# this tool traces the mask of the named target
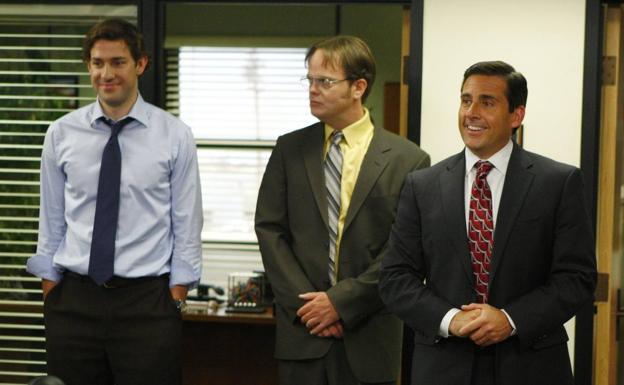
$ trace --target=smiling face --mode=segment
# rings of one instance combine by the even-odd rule
[[[87,64],[92,85],[96,91],[101,105],[106,114],[113,118],[120,117],[129,112],[138,95],[138,78],[145,70],[148,58],[144,57],[135,62],[124,40],[107,40],[101,39],[94,43],[91,50],[90,60]]]
[[[351,81],[342,81],[334,83],[328,88],[324,88],[319,85],[317,81],[312,82],[309,89],[309,97],[311,114],[336,129],[341,129],[357,121],[363,116],[362,97],[367,85],[366,80],[362,79]],[[317,50],[310,58],[308,62],[308,72],[307,76],[311,78],[324,78],[332,80],[342,80],[346,77],[344,70],[326,60],[322,50]]]
[[[519,106],[509,113],[509,105],[506,94],[507,86],[506,79],[500,76],[478,75],[472,75],[467,78],[462,87],[461,99],[458,117],[459,128],[462,139],[468,148],[481,159],[488,159],[506,145],[512,136],[513,128],[520,126],[524,117],[525,107]]]

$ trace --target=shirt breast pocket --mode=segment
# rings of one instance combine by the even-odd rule
[[[134,196],[139,195],[145,195],[152,196],[159,199],[168,199],[170,192],[170,186],[171,162],[168,155],[155,151],[148,154],[127,156],[122,160],[122,182],[121,186],[122,190]]]

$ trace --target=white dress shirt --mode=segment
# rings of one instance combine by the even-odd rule
[[[466,147],[465,150],[465,170],[464,193],[466,230],[468,234],[469,212],[472,186],[476,177],[476,170],[475,166],[478,161],[487,160],[494,166],[489,173],[486,178],[492,194],[492,210],[494,229],[496,228],[497,216],[507,169],[513,146],[511,139],[504,147],[488,159],[481,159],[473,153]],[[456,308],[451,308],[444,316],[440,325],[439,335],[445,338],[449,337],[449,328],[452,318],[461,310]],[[503,310],[509,321],[513,330],[511,335],[515,334],[515,325],[507,313]]]

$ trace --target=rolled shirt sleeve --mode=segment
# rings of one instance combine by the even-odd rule
[[[55,124],[52,124],[45,137],[41,162],[39,227],[39,233],[36,254],[27,261],[27,271],[41,278],[54,281],[60,281],[62,274],[62,270],[54,267],[53,258],[66,233],[67,226],[64,215],[65,208],[64,191],[65,176],[57,162],[54,140],[55,132]]]
[[[171,176],[171,204],[172,227],[174,240],[171,267],[170,285],[185,285],[192,288],[196,286],[200,278],[202,261],[201,234],[203,219],[201,188],[198,166],[197,153],[194,139],[188,128],[180,141],[177,157]]]

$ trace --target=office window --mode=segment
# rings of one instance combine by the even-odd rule
[[[202,236],[204,244],[204,272],[201,280],[225,286],[228,272],[254,270],[262,267],[253,226],[253,221],[258,188],[273,145],[279,135],[309,125],[317,120],[309,114],[307,90],[298,81],[306,72],[304,61],[306,48],[182,47],[168,52],[168,97],[167,108],[191,127],[197,142],[203,195],[204,225]]]

